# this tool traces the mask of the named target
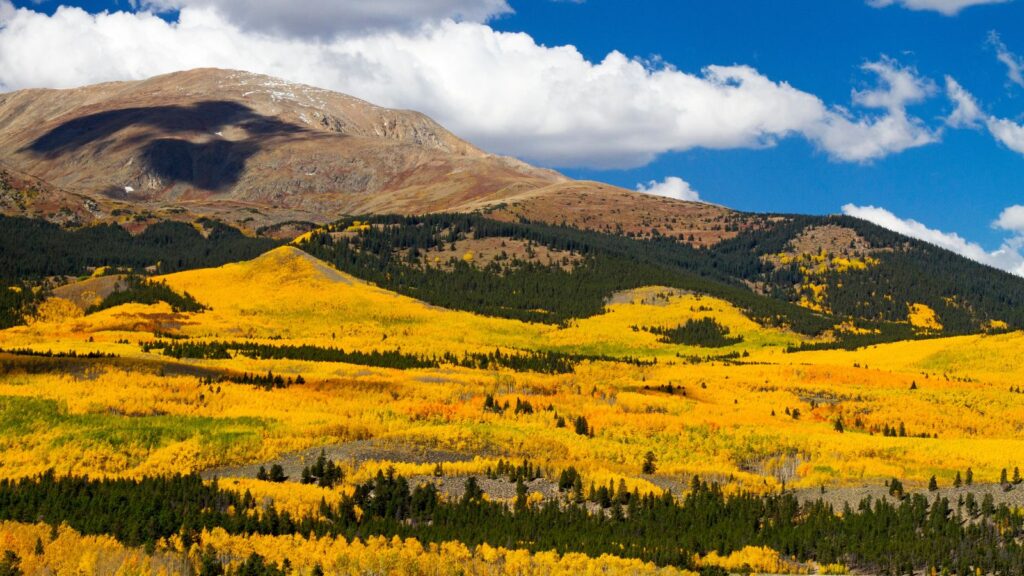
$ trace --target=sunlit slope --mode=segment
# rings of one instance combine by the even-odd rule
[[[193,317],[182,328],[182,333],[195,337],[281,339],[310,341],[325,345],[353,348],[392,349],[399,347],[409,353],[432,353],[470,349],[504,347],[528,347],[549,328],[439,309],[376,287],[334,269],[293,247],[280,247],[252,261],[170,275],[163,278],[173,289],[189,293],[211,309]]]
[[[163,278],[174,289],[189,293],[211,310],[191,317],[181,328],[182,334],[204,338],[246,338],[291,340],[356,349],[396,349],[419,354],[435,354],[517,349],[550,349],[600,355],[670,356],[701,353],[701,348],[661,343],[655,335],[633,327],[674,327],[694,318],[712,317],[744,340],[735,346],[713,352],[718,353],[794,343],[797,337],[780,330],[767,329],[755,324],[727,301],[655,287],[619,294],[607,307],[606,314],[571,322],[565,327],[528,323],[442,309],[384,290],[341,272],[295,248],[283,246],[249,262],[170,275]]]
[[[859,365],[882,370],[916,373],[942,379],[946,377],[964,379],[974,382],[997,383],[1016,386],[1024,384],[1024,331],[994,335],[978,335],[905,341],[866,347],[851,351],[837,350],[815,351],[788,354],[778,359],[788,363],[845,366]]]
[[[175,313],[166,305],[127,304],[84,316],[78,313],[0,332],[0,348],[27,346],[42,349],[110,352],[132,356],[138,347],[103,346],[126,340],[133,344],[149,335],[173,334],[203,340],[286,342],[364,351],[401,349],[404,353],[431,355],[454,353],[529,350],[549,350],[599,356],[671,359],[773,350],[799,342],[800,337],[784,330],[762,327],[725,300],[668,288],[650,287],[615,294],[601,315],[571,321],[562,326],[524,322],[444,309],[378,287],[343,273],[295,248],[286,245],[247,262],[177,273],[158,278],[176,291],[190,294],[208,309],[197,313]],[[701,318],[711,318],[727,329],[737,343],[719,349],[665,342],[651,330],[670,329]]]

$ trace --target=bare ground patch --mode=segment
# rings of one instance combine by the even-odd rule
[[[429,448],[407,443],[395,443],[373,439],[352,441],[336,444],[313,447],[302,451],[285,454],[272,460],[239,466],[231,466],[212,469],[201,472],[203,479],[230,477],[255,478],[261,466],[268,469],[275,464],[280,464],[289,480],[295,482],[300,481],[302,469],[315,462],[322,452],[326,458],[340,465],[348,465],[355,468],[368,461],[385,461],[424,464],[429,463],[466,462],[473,460],[478,454],[474,454]]]

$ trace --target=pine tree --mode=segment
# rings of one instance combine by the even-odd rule
[[[589,425],[585,417],[581,415],[582,416],[577,417],[574,423],[574,428],[576,434],[585,436],[592,435],[592,430]]]
[[[481,502],[483,497],[484,493],[475,477],[471,476],[466,481],[464,487],[464,493],[462,499],[463,504],[474,503]]]
[[[969,486],[973,485],[973,472],[972,468],[968,468],[966,472],[965,483],[968,487]]]
[[[893,478],[889,484],[889,495],[893,497],[898,500],[902,500],[904,495],[903,484],[897,479]]]
[[[972,517],[976,517],[978,513],[978,506],[976,498],[973,492],[968,492],[965,498],[965,506],[969,515]]]
[[[995,512],[994,496],[990,493],[984,495],[981,506],[981,511],[982,515],[987,517],[993,515]]]
[[[642,469],[642,473],[650,475],[655,473],[657,468],[656,463],[657,459],[655,455],[652,451],[648,451],[645,455],[643,464]]]
[[[23,572],[21,569],[21,559],[16,553],[10,550],[3,552],[3,556],[0,560],[0,576],[23,576]]]
[[[217,557],[215,550],[210,546],[208,546],[202,553],[200,559],[199,576],[223,576],[225,572],[223,566]]]
[[[528,490],[526,485],[520,477],[516,482],[516,496],[514,504],[514,510],[518,513],[524,512],[527,507],[527,500]]]
[[[934,475],[930,478],[928,486],[928,490],[933,492],[938,490],[938,486],[936,477]]]
[[[957,471],[953,485],[955,488],[959,488],[962,486],[963,482],[961,476],[961,472]]]
[[[268,480],[272,482],[279,483],[283,482],[287,480],[287,476],[285,476],[283,468],[280,464],[275,464],[271,467],[269,475]]]

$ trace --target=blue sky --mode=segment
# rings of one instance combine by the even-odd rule
[[[0,0],[0,87],[69,86],[104,79],[128,79],[192,64],[245,67],[343,91],[389,106],[423,109],[457,133],[488,149],[557,167],[572,177],[601,180],[627,187],[673,177],[682,179],[705,200],[755,212],[837,213],[846,205],[880,207],[902,220],[863,211],[858,214],[967,254],[1001,249],[1014,253],[977,258],[1010,269],[1024,269],[1020,255],[1024,210],[1004,214],[1001,230],[992,225],[1006,209],[1024,203],[1024,86],[1013,82],[1006,62],[1024,64],[1024,0],[888,0],[888,7],[869,6],[869,0],[379,0],[372,9],[353,1],[151,0],[146,6],[174,28],[154,34],[151,22],[89,19],[96,12],[131,9],[126,1],[15,0],[25,27],[37,34],[97,35],[101,46],[111,27],[125,26],[120,38],[168,36],[163,51],[144,45],[149,61],[140,62],[124,39],[96,56],[94,62],[76,53],[49,55],[34,70],[4,73],[4,35],[16,27]],[[737,127],[728,118],[693,130],[685,109],[710,106],[707,114],[729,116],[733,105],[721,101],[731,85],[742,85],[747,109],[762,100],[788,102],[787,88],[797,93],[799,102],[752,113],[756,117]],[[863,67],[882,62],[882,69],[909,81],[924,92],[898,100],[894,107],[863,105],[867,98],[855,99],[854,90],[880,98],[896,93],[880,73]],[[857,123],[872,127],[881,120],[908,117],[892,140],[880,131],[864,132],[880,143],[868,153],[851,152]],[[979,110],[955,128],[946,119],[957,108],[948,93],[947,76],[972,95]],[[275,43],[265,38],[281,38],[280,50],[294,50],[295,42],[324,63],[297,69],[274,60]],[[712,80],[710,94],[691,96],[706,87],[708,66],[741,67],[754,71],[752,79]],[[184,36],[187,19],[234,41],[205,39],[193,30],[187,37],[189,48],[165,48]],[[566,79],[550,90],[535,85],[534,76],[555,68]],[[410,46],[403,59],[364,40]],[[229,54],[250,41],[266,54]],[[439,53],[404,70],[410,55]],[[621,53],[628,63],[603,65],[610,53]],[[85,12],[53,16],[62,3]],[[337,63],[357,52],[362,68]],[[322,54],[323,46],[344,41],[345,47]],[[775,129],[760,127],[778,117],[787,120]],[[63,67],[46,62],[63,56],[73,62]],[[444,27],[444,32],[421,32],[418,26]],[[678,71],[662,84],[658,71]],[[962,246],[956,234],[981,246]],[[477,51],[487,56],[472,60],[465,53]],[[756,80],[771,83],[764,89],[751,87]],[[491,81],[499,87],[492,91],[479,88]],[[801,107],[817,110],[807,120]],[[1004,127],[1003,139],[995,138],[998,124]],[[381,75],[380,67],[403,70]]]
[[[953,18],[934,12],[871,8],[861,2],[820,0],[631,2],[628,11],[620,0],[590,0],[581,4],[566,2],[527,2],[516,5],[517,14],[497,20],[493,25],[503,30],[528,30],[538,41],[548,44],[572,43],[591,59],[599,59],[611,49],[642,57],[658,56],[682,69],[697,70],[709,64],[749,63],[771,78],[783,79],[830,102],[849,102],[850,90],[866,80],[858,69],[863,62],[887,55],[917,68],[920,73],[939,81],[949,73],[972,91],[992,113],[1013,118],[1024,114],[1024,89],[1007,83],[1006,70],[987,41],[989,31],[997,31],[1007,45],[1024,53],[1024,2],[968,8]],[[864,164],[834,162],[803,140],[787,140],[771,149],[699,150],[665,154],[649,166],[627,171],[566,170],[571,176],[600,179],[631,188],[636,182],[674,175],[684,178],[708,200],[744,210],[833,213],[846,203],[878,205],[940,229],[956,231],[996,249],[1005,235],[990,225],[1006,206],[1024,202],[1024,157],[993,141],[987,134],[971,131],[948,131],[939,143]],[[921,118],[940,117],[950,112],[951,104],[940,96],[913,109]]]

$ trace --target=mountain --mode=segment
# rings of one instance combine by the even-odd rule
[[[212,216],[253,229],[289,221],[323,222],[346,214],[395,212],[412,213],[449,209],[568,181],[556,172],[535,168],[514,159],[488,154],[463,141],[421,113],[382,108],[345,95],[244,72],[201,69],[155,77],[146,81],[109,83],[69,90],[28,90],[0,95],[0,167],[8,180],[21,173],[46,182],[45,189],[61,191],[69,207],[38,199],[40,186],[16,199],[8,190],[2,207],[8,214],[53,216],[63,208],[64,220],[88,222],[132,215],[170,217],[186,212],[191,217]]]
[[[488,211],[495,219],[563,223],[591,230],[641,236],[657,233],[707,247],[761,220],[714,205],[656,197],[597,182],[573,181],[554,171],[537,168],[511,158],[489,154],[460,139],[421,113],[383,108],[346,95],[245,72],[201,68],[134,82],[115,82],[68,90],[27,90],[0,95],[0,214],[45,218],[67,226],[115,222],[136,233],[163,219],[189,221],[210,217],[256,232],[287,238],[346,215],[367,214]]]

